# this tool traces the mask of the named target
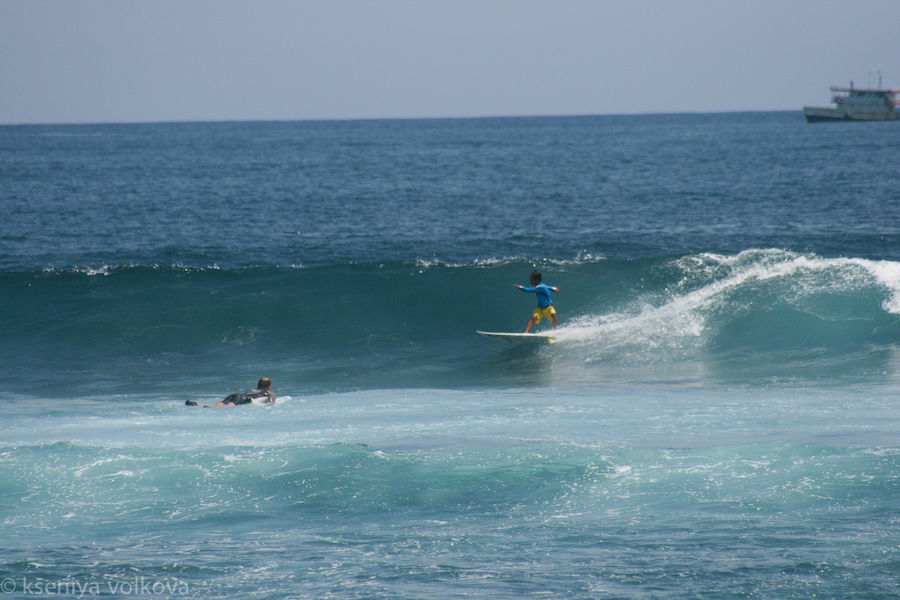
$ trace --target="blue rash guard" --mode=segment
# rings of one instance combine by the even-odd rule
[[[541,283],[534,287],[519,286],[519,289],[524,292],[532,292],[537,294],[537,302],[538,308],[547,308],[553,304],[550,292],[553,288],[553,286],[549,286],[543,283]]]

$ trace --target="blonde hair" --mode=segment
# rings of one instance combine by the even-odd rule
[[[270,377],[263,377],[259,379],[257,386],[258,389],[270,389],[272,384]]]

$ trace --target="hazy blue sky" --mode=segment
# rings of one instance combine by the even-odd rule
[[[876,84],[874,72],[882,70],[885,85],[900,89],[900,0],[519,0],[321,0],[0,0],[0,123],[540,115],[799,109],[805,104],[828,104],[830,84]]]

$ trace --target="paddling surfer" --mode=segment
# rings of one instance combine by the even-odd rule
[[[246,393],[239,393],[231,394],[221,401],[214,405],[202,404],[189,400],[185,401],[185,405],[190,406],[214,407],[237,406],[247,404],[271,404],[275,402],[276,396],[271,390],[272,384],[271,379],[267,377],[263,377],[258,380],[257,388]]]

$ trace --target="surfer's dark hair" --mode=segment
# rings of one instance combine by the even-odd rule
[[[540,271],[536,269],[531,272],[530,276],[531,280],[536,280],[539,284],[542,280],[542,275]]]

